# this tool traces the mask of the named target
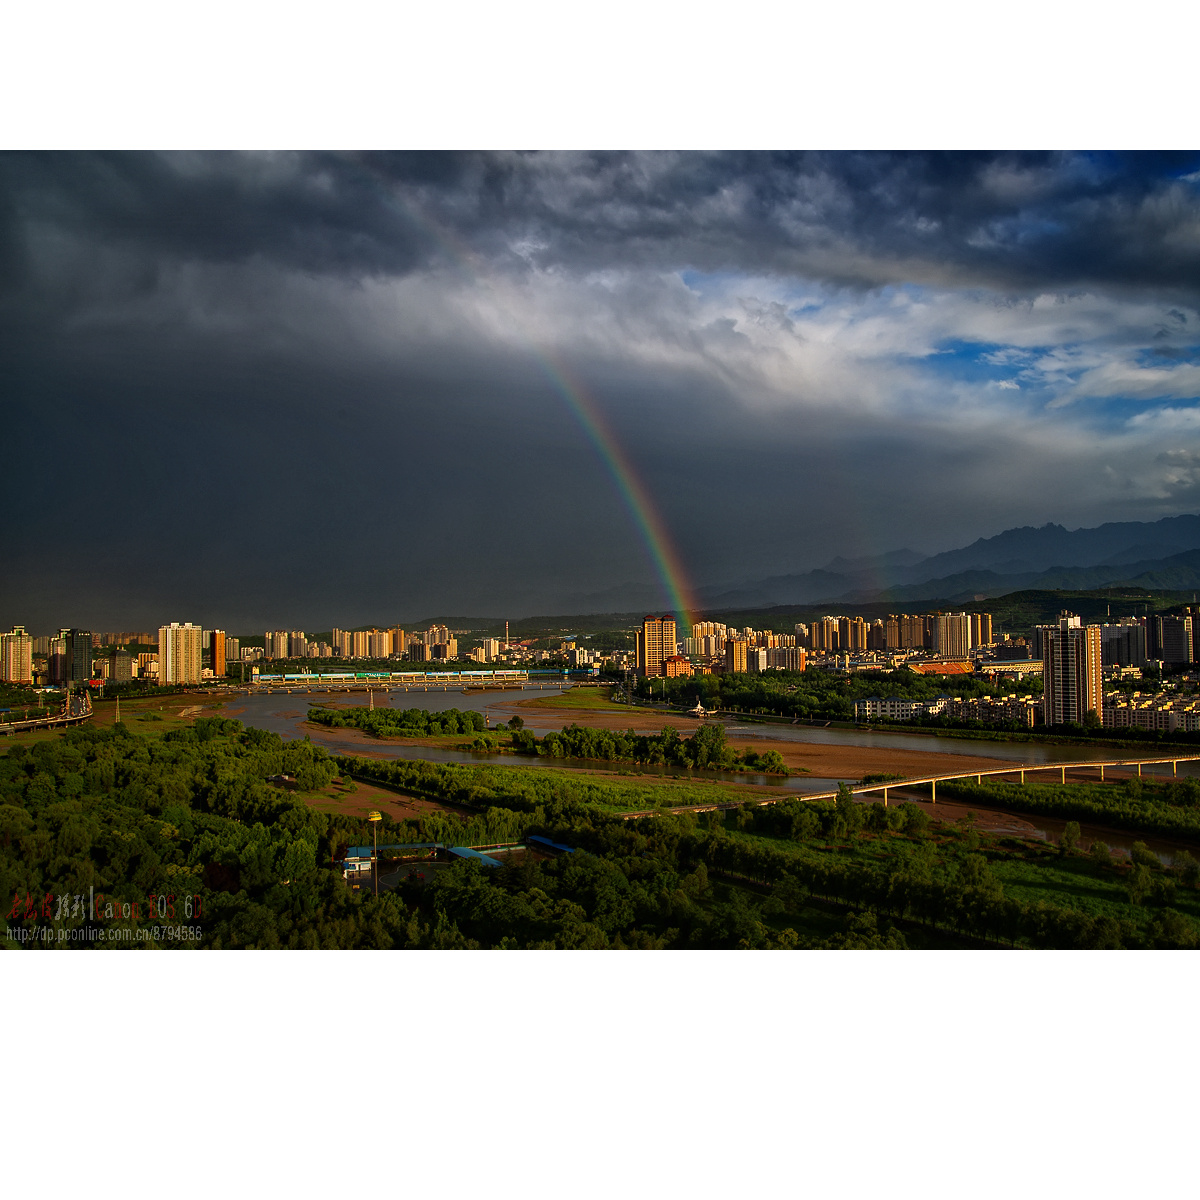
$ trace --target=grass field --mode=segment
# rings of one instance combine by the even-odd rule
[[[573,688],[564,693],[523,702],[522,706],[540,709],[566,709],[623,713],[634,715],[659,714],[659,710],[637,706],[613,703],[610,698],[612,688]]]

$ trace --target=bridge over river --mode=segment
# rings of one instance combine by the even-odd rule
[[[39,729],[59,728],[79,724],[92,718],[93,713],[90,694],[86,690],[80,693],[69,692],[57,715],[18,721],[0,723],[0,735],[7,736]]]
[[[1200,754],[1151,758],[1116,760],[1110,759],[1085,762],[1065,762],[1046,764],[1016,764],[998,769],[952,772],[854,785],[850,785],[851,795],[860,796],[882,793],[883,804],[887,805],[889,791],[898,788],[910,788],[927,785],[931,787],[931,801],[936,804],[937,783],[971,779],[979,783],[990,777],[1017,776],[1021,784],[1026,783],[1026,775],[1038,772],[1055,771],[1060,773],[1060,782],[1066,783],[1066,771],[1098,770],[1100,783],[1104,781],[1106,769],[1137,767],[1138,776],[1143,775],[1143,767],[1170,764],[1173,776],[1177,776],[1179,762],[1200,762]],[[648,816],[659,816],[665,813],[732,810],[741,807],[745,800],[726,803],[659,808],[621,814],[626,819]],[[756,797],[756,802],[765,805],[774,804],[786,799],[807,801],[836,799],[839,793],[834,790],[820,793],[789,793],[785,795]]]

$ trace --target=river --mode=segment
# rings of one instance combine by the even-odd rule
[[[222,712],[251,726],[272,731],[287,739],[307,737],[333,753],[360,755],[369,749],[373,755],[438,762],[514,766],[538,769],[595,769],[595,764],[529,757],[515,761],[513,756],[384,742],[371,746],[341,730],[305,725],[309,705],[321,706],[331,699],[366,703],[365,694],[298,692],[258,692],[228,700]],[[783,725],[722,719],[729,737],[849,745],[886,749],[893,747],[957,757],[983,757],[1034,764],[1123,759],[1138,756],[1136,751],[1104,747],[943,737],[936,734]],[[380,688],[376,695],[387,693],[391,707],[443,711],[453,708],[484,713],[493,728],[505,722],[504,713],[515,701],[563,693],[570,686],[550,690],[543,686],[520,689],[422,692]],[[737,772],[691,772],[678,767],[640,764],[634,770],[639,774],[727,781],[769,787],[801,794],[834,790],[840,780],[803,775],[785,777]],[[1095,826],[1080,827],[1085,843],[1098,837],[1120,853],[1136,840],[1144,841],[1166,861],[1180,844]],[[1037,835],[1057,842],[1065,821],[1006,810],[1034,829]],[[541,732],[560,729],[568,715],[533,709],[522,712],[527,728]],[[643,715],[629,723],[639,733],[658,733],[660,727]],[[1179,763],[1179,776],[1200,776],[1200,762]],[[1146,773],[1170,774],[1170,766],[1146,768]],[[1146,757],[1157,756],[1154,748],[1147,748]],[[947,763],[947,771],[954,771],[953,761]]]

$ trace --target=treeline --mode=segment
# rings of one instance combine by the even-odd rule
[[[377,737],[422,737],[463,734],[483,731],[486,726],[484,718],[479,712],[451,709],[439,712],[418,708],[399,710],[388,708],[370,709],[364,705],[337,710],[315,707],[309,710],[307,720],[332,728],[356,728]]]
[[[1044,815],[1095,822],[1139,832],[1200,840],[1200,782],[1193,779],[1173,781],[1168,784],[1148,785],[1136,777],[1121,784],[1056,784],[992,782],[974,783],[959,781],[939,783],[939,794],[964,801]]]
[[[925,675],[906,670],[845,675],[811,668],[803,672],[773,671],[762,673],[700,675],[638,682],[638,695],[666,696],[669,701],[690,707],[698,698],[704,707],[768,713],[804,720],[854,720],[854,702],[873,696],[928,700],[949,693],[966,699],[1015,693],[1032,695],[1040,692],[1040,680],[994,686],[972,675]]]
[[[378,760],[339,755],[335,761],[345,773],[419,796],[479,810],[498,805],[517,811],[544,815],[559,804],[619,811],[631,811],[729,802],[730,792],[716,784],[697,782],[650,785],[595,779],[573,773],[483,765],[440,764],[418,760]],[[402,840],[426,840],[416,836]]]
[[[773,749],[760,754],[752,749],[740,754],[728,745],[724,726],[707,724],[699,727],[691,737],[681,738],[676,730],[667,727],[659,735],[638,735],[631,730],[623,733],[571,725],[559,732],[546,734],[537,745],[538,754],[554,758],[569,757],[638,763],[673,765],[687,768],[732,770],[779,774],[787,774],[788,770],[781,755]]]

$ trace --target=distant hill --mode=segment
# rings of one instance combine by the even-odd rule
[[[907,600],[940,599],[959,601],[977,595],[995,595],[1022,589],[1088,589],[1146,579],[1142,586],[1179,589],[1200,587],[1200,565],[1193,556],[1200,548],[1200,515],[1185,515],[1152,522],[1117,522],[1071,531],[1058,524],[1011,529],[963,548],[925,557],[906,549],[870,558],[835,558],[819,570],[697,590],[704,608],[751,608],[824,602],[863,603],[876,599]]]
[[[1193,549],[1167,558],[1130,563],[1085,567],[1055,567],[1045,571],[1003,575],[989,571],[970,571],[913,585],[890,588],[872,597],[848,595],[842,599],[888,599],[903,601],[942,599],[950,601],[968,600],[978,596],[997,596],[1021,590],[1059,590],[1082,591],[1125,585],[1149,589],[1172,590],[1200,589],[1200,549]]]

